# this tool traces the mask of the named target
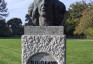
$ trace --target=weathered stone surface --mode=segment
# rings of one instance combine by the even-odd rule
[[[29,63],[28,59],[29,61],[31,57],[35,54],[42,53],[46,53],[52,55],[54,58],[55,56],[55,60],[59,63],[57,64],[65,64],[66,60],[66,49],[65,51],[66,47],[66,43],[65,38],[66,40],[65,35],[23,35],[22,38],[22,64],[27,64],[28,61]]]
[[[64,33],[64,27],[62,26],[25,26],[24,28],[25,32],[24,30],[25,35],[63,35]]]

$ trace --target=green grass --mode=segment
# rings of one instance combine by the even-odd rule
[[[67,56],[66,55],[67,63],[68,64],[93,64],[93,41],[86,41],[72,40],[67,40],[67,45],[66,49],[67,48],[66,54]]]
[[[66,54],[66,64],[93,64],[93,41],[86,41],[72,40],[67,40],[66,47],[66,51],[67,49]],[[9,38],[7,39],[6,37],[5,39],[3,38],[1,39],[0,40],[0,64],[21,64],[21,39],[17,38],[18,39],[14,38],[16,39],[11,38],[13,39]]]
[[[0,39],[0,64],[21,64],[21,40],[19,39]]]

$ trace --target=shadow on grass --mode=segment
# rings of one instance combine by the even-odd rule
[[[12,37],[0,37],[0,39],[21,39],[21,36],[14,36]]]

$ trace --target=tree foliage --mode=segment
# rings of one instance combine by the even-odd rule
[[[26,14],[25,19],[26,17],[25,22],[26,20],[25,26],[29,26],[33,25],[32,22],[31,18],[30,20],[30,15],[28,14]]]
[[[65,20],[65,26],[67,37],[68,35],[72,36],[79,35],[77,36],[82,35],[88,35],[87,29],[88,30],[92,31],[93,25],[92,27],[93,23],[92,24],[93,20],[92,22],[93,18],[93,15],[92,17],[93,13],[93,2],[87,3],[85,1],[81,1],[79,2],[78,2],[71,4],[65,15],[64,22]],[[90,32],[89,33],[90,35]]]
[[[0,20],[0,36],[10,36],[11,34],[11,32],[6,23],[5,20]]]
[[[79,34],[77,35],[83,34],[87,36],[90,36],[88,35],[93,36],[93,32],[92,34],[93,30],[93,6],[92,8],[93,5],[91,2],[92,5],[90,6],[89,4],[89,7],[82,12],[82,16],[80,20],[80,22],[76,28],[75,27],[76,31],[75,29],[74,34]]]
[[[0,0],[0,19],[4,19],[4,17],[5,17],[8,15],[7,10],[7,6],[6,8],[7,4],[4,0]]]
[[[10,36],[11,34],[11,32],[8,26],[7,25],[6,20],[5,22],[5,17],[8,15],[7,10],[7,6],[6,8],[7,4],[5,1],[6,0],[0,0],[0,36]]]
[[[11,28],[13,35],[21,35],[23,33],[20,31],[24,31],[20,29],[22,29],[22,22],[20,18],[13,18],[9,20],[8,21],[7,23],[9,28]]]

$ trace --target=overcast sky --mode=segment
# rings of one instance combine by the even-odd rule
[[[4,0],[7,2],[7,6],[9,14],[9,16],[5,19],[8,20],[12,18],[16,18],[14,17],[18,18],[22,18],[21,19],[24,24],[25,20],[25,16],[28,12],[28,9],[29,5],[35,0]],[[62,2],[66,5],[66,9],[68,9],[70,4],[71,4],[77,1],[83,1],[81,0],[59,0]],[[86,2],[89,2],[91,0],[86,0]],[[93,1],[93,0],[92,0],[92,1]]]

